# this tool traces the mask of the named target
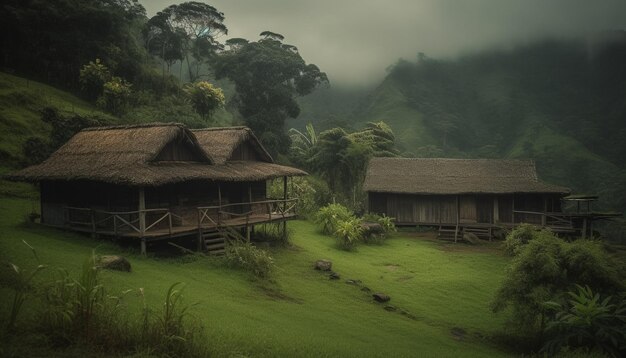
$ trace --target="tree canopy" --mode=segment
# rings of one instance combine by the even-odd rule
[[[313,64],[307,64],[294,47],[283,43],[281,35],[264,31],[261,40],[253,42],[239,41],[226,43],[231,47],[220,55],[215,67],[216,78],[227,78],[234,82],[236,91],[235,102],[240,113],[248,126],[254,130],[272,153],[286,153],[289,147],[289,139],[284,130],[284,123],[287,118],[296,118],[301,110],[295,98],[308,94],[321,84],[328,82],[326,74]]]

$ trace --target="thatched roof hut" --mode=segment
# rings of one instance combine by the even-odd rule
[[[459,159],[422,158],[373,158],[369,164],[364,184],[364,190],[368,192],[445,195],[450,194],[502,194],[525,193],[546,193],[565,194],[571,191],[567,188],[542,182],[538,179],[534,161],[530,160]]]
[[[242,127],[226,127],[198,129],[192,130],[202,148],[206,151],[217,164],[223,164],[234,159],[233,156],[241,146],[246,144],[256,153],[259,160],[273,164],[274,160],[261,144],[259,140],[249,128],[240,126]]]
[[[223,128],[192,132],[181,124],[170,124],[154,123],[150,124],[90,128],[80,131],[43,163],[23,169],[7,177],[13,180],[36,182],[55,180],[69,181],[74,180],[87,180],[134,186],[156,186],[193,180],[227,181],[256,181],[288,176],[296,176],[307,175],[304,171],[294,168],[275,164],[269,155],[247,127]],[[238,144],[245,140],[254,144],[265,161],[236,160],[226,161]],[[198,135],[202,140],[202,145],[198,139]]]

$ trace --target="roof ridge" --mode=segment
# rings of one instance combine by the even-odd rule
[[[81,131],[99,131],[121,129],[128,129],[143,128],[166,127],[180,127],[178,128],[188,129],[187,126],[181,123],[173,122],[164,123],[162,122],[152,122],[150,123],[133,124],[119,125],[103,126],[95,127],[91,127],[82,129]]]
[[[444,161],[485,161],[498,162],[496,161],[505,162],[523,162],[527,163],[530,162],[534,164],[534,159],[516,159],[494,158],[419,158],[409,157],[411,158],[403,157],[373,157],[372,160],[424,160],[433,161],[437,160]]]
[[[231,126],[227,127],[209,127],[205,128],[191,129],[192,132],[209,131],[231,130],[250,130],[250,128],[246,126]]]

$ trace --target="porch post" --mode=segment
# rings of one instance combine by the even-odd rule
[[[457,241],[458,233],[459,229],[460,215],[460,202],[459,195],[457,195],[456,198],[456,220],[455,235],[454,240],[456,244]]]
[[[286,239],[287,235],[287,229],[286,227],[287,223],[285,219],[284,221],[285,210],[286,212],[287,205],[286,201],[288,196],[287,191],[287,176],[283,176],[283,191],[284,189],[283,196],[283,224],[282,233],[283,239]]]
[[[139,214],[139,225],[141,241],[141,254],[144,255],[146,254],[146,243],[144,235],[145,235],[146,222],[145,211],[145,192],[144,187],[139,187],[139,202],[138,206]]]

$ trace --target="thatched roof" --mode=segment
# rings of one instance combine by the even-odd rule
[[[307,175],[304,171],[294,168],[266,162],[239,161],[220,164],[209,155],[198,142],[196,136],[182,124],[164,124],[156,123],[141,125],[105,127],[86,129],[79,132],[41,164],[29,167],[7,176],[7,179],[36,182],[50,180],[89,180],[137,186],[156,186],[164,184],[194,180],[229,181],[249,181],[264,180],[284,176],[292,176]],[[159,155],[166,146],[174,141],[187,148],[195,160],[186,162],[158,161]]]
[[[192,130],[204,150],[215,160],[216,164],[222,164],[231,159],[234,151],[242,143],[247,141],[257,153],[262,160],[266,162],[273,163],[273,159],[250,129],[246,127],[223,127],[219,128],[209,128]]]
[[[483,193],[503,194],[518,193],[554,193],[565,194],[571,191],[567,188],[545,183],[538,180],[534,161],[530,160],[457,159],[405,158],[373,158],[369,164],[364,184],[364,191],[415,194],[460,194]]]

